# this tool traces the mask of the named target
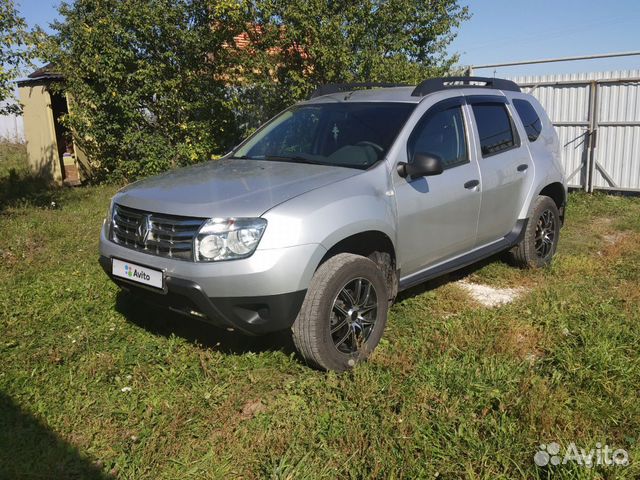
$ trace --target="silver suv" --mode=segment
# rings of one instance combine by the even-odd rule
[[[378,344],[386,324],[388,309],[398,292],[502,251],[508,251],[519,266],[540,267],[550,263],[556,249],[567,197],[566,181],[559,163],[559,141],[552,125],[540,104],[511,81],[473,77],[428,79],[416,87],[375,84],[329,85],[272,119],[225,157],[136,182],[115,194],[101,233],[100,261],[107,274],[121,287],[186,315],[254,336],[290,328],[297,348],[309,364],[322,369],[346,370],[368,356]]]

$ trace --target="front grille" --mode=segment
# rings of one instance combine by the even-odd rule
[[[193,239],[206,219],[161,214],[148,212],[121,206],[116,204],[113,211],[111,229],[111,240],[122,246],[154,255],[185,260],[192,260]]]

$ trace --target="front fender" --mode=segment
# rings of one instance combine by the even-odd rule
[[[263,217],[269,223],[258,248],[263,249],[309,244],[320,244],[327,250],[340,241],[352,235],[368,231],[379,231],[387,235],[395,246],[396,240],[396,221],[392,193],[386,189],[386,170],[382,164],[379,167],[329,185],[313,190],[281,204],[268,211]]]

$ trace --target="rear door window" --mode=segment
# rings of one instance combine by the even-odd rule
[[[472,107],[477,126],[482,153],[483,157],[494,155],[518,146],[519,141],[506,106],[504,103],[482,102],[484,103],[473,103]]]
[[[522,122],[528,137],[529,141],[534,142],[540,135],[542,128],[542,123],[534,107],[527,100],[515,99],[512,102]]]

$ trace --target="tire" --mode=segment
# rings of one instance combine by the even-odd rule
[[[522,239],[510,252],[511,259],[518,266],[522,268],[540,268],[550,264],[555,254],[558,243],[561,223],[558,209],[555,203],[549,196],[538,196],[533,203],[530,212],[529,220]]]
[[[358,255],[341,253],[332,257],[320,266],[314,275],[300,311],[292,327],[293,340],[298,351],[311,366],[324,370],[345,371],[366,358],[378,344],[386,325],[389,295],[384,275],[380,269],[372,260]],[[369,286],[369,296],[365,295]]]

